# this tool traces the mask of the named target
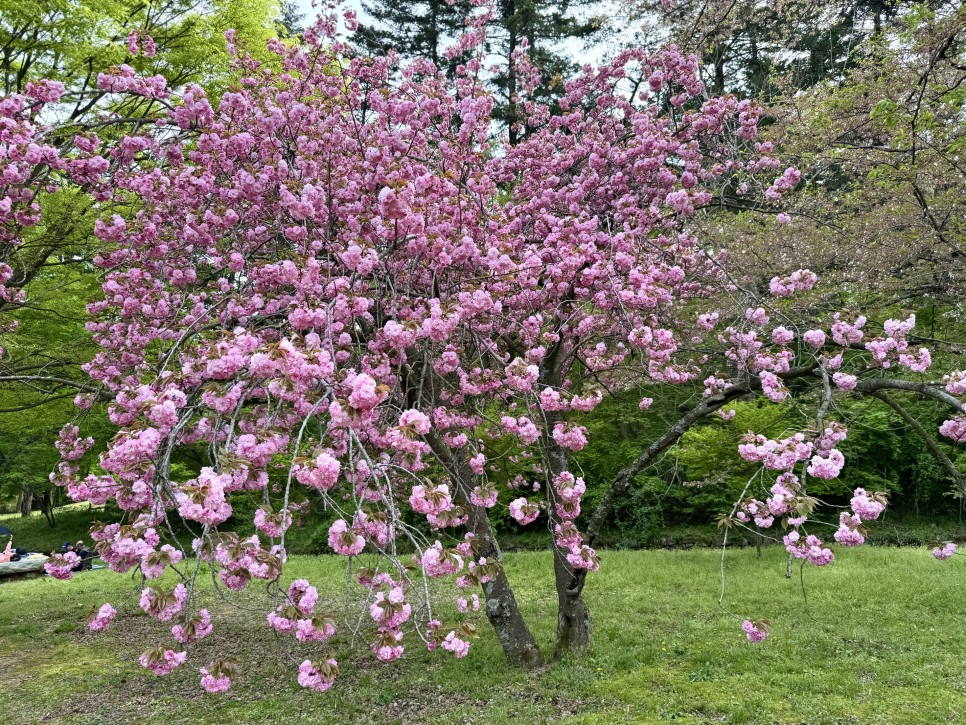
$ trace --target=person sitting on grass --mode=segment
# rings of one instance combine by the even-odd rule
[[[10,562],[13,555],[14,554],[12,544],[12,535],[9,539],[5,549],[0,555],[0,563],[5,563]]]
[[[92,567],[93,554],[87,548],[83,541],[78,541],[73,547],[74,552],[80,557],[81,561],[72,571],[90,570]]]

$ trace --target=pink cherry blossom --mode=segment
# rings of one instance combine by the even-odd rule
[[[200,668],[199,672],[202,676],[200,683],[203,688],[209,693],[215,694],[227,691],[231,685],[231,679],[225,674],[219,674],[217,675],[211,674],[207,668]]]
[[[110,604],[105,602],[88,620],[88,629],[93,632],[100,632],[106,630],[110,625],[116,615],[116,609]]]
[[[808,330],[802,336],[806,343],[813,347],[818,348],[823,346],[826,341],[826,334],[821,330]]]
[[[882,500],[877,500],[880,498],[878,494],[874,497],[870,496],[863,488],[855,488],[851,503],[851,507],[856,516],[865,521],[877,519],[884,510],[886,506]]]
[[[337,553],[344,556],[355,556],[362,552],[365,547],[366,541],[360,534],[349,528],[349,525],[342,519],[338,519],[330,526],[328,534],[328,542],[330,547]]]
[[[170,649],[166,649],[160,647],[154,650],[150,650],[141,655],[139,659],[142,666],[160,677],[169,674],[184,663],[187,657],[187,652],[176,652]]]
[[[938,430],[942,435],[958,443],[966,443],[966,417],[961,416],[944,421]]]
[[[44,567],[45,571],[53,578],[65,580],[70,579],[73,575],[73,571],[80,563],[80,557],[72,551],[61,554],[56,554],[52,556],[45,562]]]
[[[324,692],[330,689],[338,672],[336,659],[330,658],[323,663],[317,665],[308,660],[303,661],[299,667],[298,682],[302,687],[320,692]]]
[[[744,620],[742,624],[742,629],[746,634],[748,641],[755,643],[762,642],[768,635],[767,627],[761,623],[754,623],[748,620]]]
[[[536,504],[528,502],[526,498],[523,497],[513,500],[509,505],[509,511],[511,516],[521,525],[526,525],[533,522],[539,514],[539,508]]]
[[[952,542],[947,542],[941,547],[932,548],[931,555],[938,560],[942,561],[950,558],[957,552],[957,545]]]
[[[159,621],[165,622],[170,620],[184,609],[187,598],[187,591],[183,583],[179,583],[171,590],[156,590],[150,587],[143,590],[139,602],[142,609],[147,613]]]
[[[186,644],[203,639],[213,632],[213,627],[209,613],[207,609],[202,608],[184,624],[175,624],[172,628],[172,634],[176,641],[182,644]]]

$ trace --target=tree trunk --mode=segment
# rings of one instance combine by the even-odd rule
[[[570,651],[582,651],[590,648],[592,641],[592,618],[589,609],[582,598],[583,580],[576,575],[576,571],[567,560],[567,552],[555,545],[553,549],[555,582],[558,599],[558,613],[557,634],[554,657],[559,658]],[[545,411],[547,430],[544,434],[544,444],[546,448],[551,478],[555,480],[561,473],[569,470],[569,454],[553,438],[549,433],[557,422],[565,420],[560,413]],[[548,508],[551,528],[554,529],[563,522],[551,503]],[[549,488],[554,498],[557,493],[554,489],[554,484],[550,483]]]
[[[530,669],[541,666],[544,660],[538,645],[523,617],[505,572],[501,566],[494,580],[482,585],[485,601],[485,612],[490,623],[493,627],[509,662],[513,665]],[[494,559],[502,563],[502,555],[488,518],[486,510],[469,504],[471,508],[469,520],[469,527],[475,538],[479,555],[489,561]]]
[[[54,509],[53,500],[53,491],[48,490],[43,493],[41,500],[41,510],[51,528],[55,527]]]
[[[510,664],[528,669],[532,669],[541,666],[544,662],[542,653],[520,612],[511,587],[502,568],[495,581],[488,582],[482,586],[485,597],[485,607],[487,617],[493,627],[499,641]]]
[[[592,641],[592,618],[589,610],[581,596],[581,589],[572,569],[566,560],[565,554],[555,547],[554,552],[554,563],[556,584],[558,596],[558,612],[557,637],[554,656],[558,658],[571,651],[581,651],[590,648]]]
[[[494,630],[508,660],[512,665],[531,669],[541,666],[544,662],[543,655],[520,610],[511,586],[502,566],[502,553],[491,525],[485,508],[474,506],[469,500],[468,491],[473,487],[469,484],[475,476],[459,451],[453,451],[434,430],[424,437],[437,458],[449,473],[458,502],[469,512],[468,529],[473,534],[478,556],[501,563],[499,569],[493,580],[482,584],[485,613]]]
[[[507,98],[508,102],[507,111],[508,137],[509,143],[512,147],[519,142],[519,133],[515,126],[517,122],[516,103],[515,97],[517,92],[517,77],[515,63],[512,57],[519,43],[517,24],[518,20],[516,16],[517,8],[514,0],[505,0],[501,4],[501,12],[503,23],[507,29],[508,35],[506,52],[507,64]]]
[[[21,517],[29,517],[32,509],[33,499],[34,494],[33,489],[28,487],[21,490],[18,500],[17,507]]]

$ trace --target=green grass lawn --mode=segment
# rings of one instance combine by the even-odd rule
[[[965,571],[961,561],[936,562],[922,549],[865,548],[846,552],[828,568],[806,568],[807,607],[798,577],[785,580],[783,551],[770,547],[759,562],[753,550],[729,552],[726,567],[726,611],[719,607],[719,555],[712,551],[608,552],[586,595],[595,615],[595,643],[591,652],[570,657],[533,673],[508,668],[487,624],[465,660],[457,662],[447,652],[426,653],[411,636],[403,659],[389,666],[375,661],[362,643],[352,650],[347,636],[317,648],[269,632],[261,611],[228,610],[215,599],[207,603],[227,617],[216,621],[216,632],[193,650],[187,666],[162,679],[148,674],[135,661],[146,647],[171,640],[164,626],[139,613],[133,579],[103,570],[85,573],[65,582],[47,578],[0,583],[0,723],[495,723],[589,723],[678,721],[684,723],[966,723],[966,628],[962,624]],[[507,569],[542,644],[550,648],[556,610],[547,553],[522,553],[508,556]],[[306,576],[320,587],[320,598],[336,611],[346,595],[341,561],[330,557],[292,557],[287,577]],[[326,650],[338,657],[342,671],[336,685],[325,695],[305,691],[294,681],[298,663],[306,657],[317,659]],[[230,692],[207,696],[198,686],[197,668],[220,654],[236,655],[244,667]],[[81,626],[89,609],[110,600],[121,612],[108,633],[92,636]],[[748,644],[738,626],[744,615],[771,621],[771,637],[759,645]],[[243,602],[254,605],[257,592],[251,591]]]

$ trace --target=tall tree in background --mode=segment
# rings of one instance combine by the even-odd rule
[[[514,99],[521,90],[517,67],[513,60],[515,54],[524,48],[541,72],[542,80],[536,91],[536,98],[544,103],[562,94],[562,79],[570,75],[579,65],[571,54],[577,44],[594,42],[604,28],[604,18],[588,13],[601,4],[592,0],[564,0],[560,2],[548,2],[541,0],[499,0],[495,26],[491,31],[493,38],[491,49],[500,59],[500,70],[493,79],[499,99],[494,111],[494,118],[505,123],[509,130],[509,142],[515,145],[528,130],[520,125]]]
[[[301,35],[304,30],[304,24],[305,16],[299,9],[299,7],[294,0],[282,0],[281,7],[281,14],[279,19],[279,23],[287,36],[294,37]]]
[[[622,6],[627,25],[638,29],[635,41],[657,46],[672,42],[702,58],[705,79],[712,93],[734,92],[753,97],[772,97],[782,91],[778,78],[797,88],[806,88],[829,79],[842,80],[847,69],[855,66],[867,50],[864,42],[881,31],[908,3],[891,2],[887,0],[840,0],[836,2],[822,2],[818,0],[780,0],[776,3],[756,0],[685,0],[669,3],[658,0],[626,0]]]
[[[392,48],[405,57],[428,59],[438,67],[447,67],[451,75],[456,64],[444,58],[444,50],[464,31],[466,18],[473,9],[469,0],[456,0],[451,3],[444,0],[363,0],[362,6],[366,14],[372,18],[373,22],[360,24],[354,36],[355,43],[367,53],[374,56],[381,55]]]
[[[498,69],[491,81],[498,98],[493,117],[507,126],[511,145],[517,143],[527,130],[519,126],[514,100],[522,88],[513,60],[514,54],[524,48],[541,71],[542,82],[537,90],[537,98],[543,102],[562,93],[562,78],[573,72],[578,65],[572,54],[577,44],[597,41],[605,26],[603,18],[590,12],[601,4],[590,0],[565,0],[561,3],[542,0],[498,0],[489,30],[488,50]],[[374,22],[360,25],[354,37],[355,43],[367,53],[378,57],[392,48],[405,58],[425,58],[453,73],[457,59],[447,59],[443,52],[463,31],[474,5],[468,0],[456,0],[450,3],[445,0],[369,0],[361,5]]]

